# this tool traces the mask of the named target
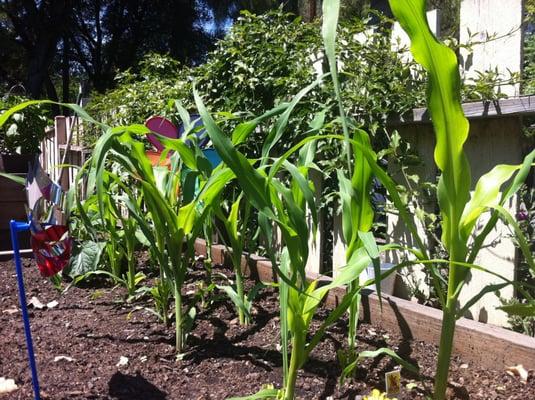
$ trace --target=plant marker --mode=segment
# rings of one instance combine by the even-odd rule
[[[399,394],[401,390],[401,379],[400,370],[395,370],[393,371],[388,372],[385,374],[386,390],[387,394],[390,395],[395,394]]]
[[[22,312],[29,361],[32,377],[32,384],[34,392],[34,400],[40,400],[40,393],[36,363],[34,354],[30,323],[27,310],[26,299],[20,253],[19,246],[18,233],[20,232],[29,230],[29,223],[11,220],[10,225],[12,244],[17,277],[17,281],[19,294],[19,300]]]

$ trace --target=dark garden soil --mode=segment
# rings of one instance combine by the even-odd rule
[[[153,306],[148,299],[130,304],[124,301],[125,290],[103,284],[85,288],[72,288],[61,296],[49,282],[41,278],[33,262],[26,260],[24,269],[28,299],[35,295],[43,304],[56,300],[60,303],[54,308],[30,309],[30,311],[43,399],[110,399],[133,400],[196,399],[224,399],[230,396],[252,394],[266,384],[281,385],[281,357],[277,350],[279,333],[276,297],[270,288],[263,291],[254,308],[254,323],[249,327],[241,327],[236,323],[235,312],[228,300],[220,299],[206,309],[199,312],[195,328],[188,340],[189,350],[181,362],[175,362],[173,327],[163,327],[152,314],[142,308]],[[356,399],[375,388],[384,389],[384,374],[396,366],[387,358],[362,361],[355,378],[341,386],[337,383],[340,373],[335,351],[345,344],[343,320],[328,332],[324,340],[313,352],[310,360],[298,379],[298,395],[300,399]],[[15,379],[19,389],[1,399],[32,399],[32,393],[13,262],[0,263],[0,377]],[[526,384],[502,371],[485,370],[456,358],[453,362],[450,380],[450,397],[456,399],[535,399],[535,377],[532,370]],[[437,351],[434,345],[414,341],[408,342],[375,326],[361,324],[359,332],[359,349],[372,349],[386,345],[420,366],[421,376],[402,373],[403,392],[397,399],[425,399],[430,393]],[[121,356],[129,358],[127,365],[120,365]],[[220,273],[230,274],[230,270],[219,268]],[[184,291],[191,292],[195,286],[189,285]]]

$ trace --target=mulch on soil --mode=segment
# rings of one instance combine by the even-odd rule
[[[232,396],[253,394],[265,384],[281,386],[281,357],[278,349],[279,329],[276,293],[271,289],[264,290],[254,306],[254,323],[248,327],[239,327],[232,304],[224,298],[199,311],[195,328],[188,339],[189,349],[182,361],[175,362],[174,330],[159,323],[154,315],[143,308],[152,306],[149,300],[141,300],[133,304],[124,302],[125,290],[104,284],[87,288],[73,287],[61,296],[39,273],[32,260],[26,260],[24,270],[28,300],[34,295],[44,304],[56,299],[59,303],[55,308],[31,309],[31,320],[43,399],[106,399],[129,400],[224,399]],[[384,389],[384,374],[396,367],[387,357],[363,361],[358,368],[355,378],[340,385],[338,380],[341,372],[336,357],[336,351],[345,345],[345,321],[341,321],[330,329],[323,341],[313,352],[311,358],[299,375],[297,392],[300,399],[357,399],[375,388]],[[24,334],[18,303],[14,266],[12,262],[2,262],[0,266],[0,377],[15,379],[19,389],[1,399],[33,399],[30,375],[27,362]],[[531,372],[526,384],[502,371],[484,370],[455,358],[452,363],[449,394],[452,399],[535,399],[535,376]],[[420,377],[402,372],[403,393],[397,399],[427,399],[431,391],[437,350],[433,345],[415,341],[406,341],[375,326],[361,323],[358,337],[360,350],[388,346],[410,361],[420,366]],[[220,266],[217,271],[230,275],[232,271]],[[189,294],[195,287],[191,282],[184,290]],[[129,358],[126,366],[119,363],[121,357]],[[198,270],[194,275],[203,276]]]

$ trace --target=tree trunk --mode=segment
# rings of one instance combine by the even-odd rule
[[[70,0],[56,1],[49,2],[28,2],[22,5],[22,10],[14,3],[10,5],[8,14],[18,35],[23,38],[24,46],[27,50],[28,64],[26,79],[26,91],[33,98],[40,98],[43,93],[43,86],[47,85],[47,92],[51,93],[50,84],[47,80],[50,67],[56,54],[58,42],[69,25],[69,16],[72,5]]]
[[[51,100],[57,102],[59,102],[59,100],[56,89],[49,75],[47,74],[45,78],[43,83],[44,83],[46,90],[46,97]],[[60,115],[61,111],[59,106],[55,104],[50,105],[50,106],[54,115]]]
[[[308,21],[310,22],[314,20],[316,18],[317,14],[317,0],[308,0]]]
[[[70,42],[68,38],[64,34],[63,41],[63,47],[62,70],[62,103],[70,103]],[[69,109],[64,107],[62,111],[63,111],[63,115],[69,115]]]

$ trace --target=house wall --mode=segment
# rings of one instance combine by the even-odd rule
[[[498,164],[521,164],[528,145],[522,131],[521,117],[501,117],[495,118],[474,119],[470,121],[470,133],[465,149],[471,165],[472,181],[472,191],[481,176]],[[516,263],[516,251],[509,228],[499,221],[495,228],[488,237],[475,263],[510,280],[515,279]],[[411,143],[423,160],[423,165],[410,172],[418,174],[422,180],[434,181],[437,171],[432,157],[435,143],[434,135],[430,123],[401,126],[398,130],[403,138]],[[501,303],[499,297],[493,293],[489,293],[473,305],[465,316],[483,322],[487,322],[498,325],[506,325],[507,320],[506,314],[496,309]],[[469,274],[468,282],[459,298],[461,307],[466,303],[485,286],[504,282],[498,278],[485,272],[475,270]],[[424,282],[425,275],[420,268],[414,268],[413,274],[405,274],[399,278],[396,294],[406,298],[411,296],[411,287],[416,283],[424,292],[428,292],[428,287]],[[393,242],[409,246],[413,245],[412,238],[403,224],[396,215],[389,215],[388,222],[389,239]],[[500,290],[500,297],[508,299],[514,296],[513,288],[509,286]],[[517,199],[513,197],[506,207],[514,216],[517,210]],[[397,263],[407,254],[387,254],[387,261]],[[479,223],[480,229],[489,216],[487,212]],[[422,224],[416,221],[421,234],[423,234]]]
[[[465,0],[461,3],[460,18],[460,43],[475,43],[472,49],[463,47],[460,51],[462,71],[467,79],[477,78],[479,72],[497,69],[501,79],[508,79],[510,72],[521,73],[523,54],[522,48],[523,38],[522,28],[523,18],[523,0]],[[520,92],[520,83],[500,85],[496,90],[509,96],[518,96]],[[489,36],[494,40],[488,40]]]
[[[496,68],[503,78],[509,75],[507,71],[520,72],[522,67],[522,31],[523,5],[521,0],[508,0],[505,8],[503,0],[465,0],[461,2],[460,21],[460,43],[477,42],[470,50],[462,49],[460,69],[465,78],[471,79],[477,77],[478,73]],[[497,164],[504,163],[514,164],[522,161],[523,152],[521,117],[471,119],[470,139],[465,147],[472,166],[472,185],[476,183],[480,176]],[[489,246],[482,250],[475,262],[510,279],[515,277],[515,248],[509,236],[509,230],[499,222],[487,240]],[[431,124],[419,123],[398,128],[401,134],[417,150],[424,164],[412,172],[418,174],[421,180],[435,181],[437,172],[433,157],[435,141]],[[468,317],[484,322],[502,325],[507,323],[505,313],[494,309],[501,304],[496,294],[488,294],[469,309]],[[411,271],[403,273],[395,294],[405,298],[410,297],[411,289],[416,287],[426,295],[430,290],[421,267],[413,267]],[[464,304],[484,286],[498,281],[484,272],[477,271],[472,273],[459,301]],[[390,214],[388,220],[388,235],[391,241],[412,246],[413,239],[396,215]],[[334,225],[333,262],[333,274],[345,263],[345,246],[341,237],[340,218],[336,216]],[[410,41],[399,25],[395,23],[393,29],[392,45],[394,49],[410,46]],[[440,17],[435,10],[426,13],[431,28],[435,35],[439,33]],[[519,84],[502,85],[498,90],[509,96],[518,96]],[[397,263],[402,258],[402,254],[390,254],[383,261]],[[505,298],[512,298],[513,288],[501,289],[500,295]],[[421,237],[426,237],[421,221],[414,221]],[[516,212],[516,198],[508,204],[509,211]],[[437,206],[431,201],[423,206],[431,211]],[[400,57],[410,60],[411,54],[407,52]],[[434,238],[426,238],[425,243],[430,246]],[[487,41],[488,36],[495,36],[495,40]]]

